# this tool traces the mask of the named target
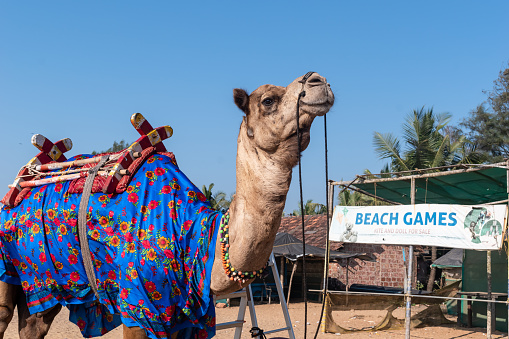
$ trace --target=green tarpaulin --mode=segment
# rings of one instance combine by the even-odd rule
[[[415,204],[449,204],[474,205],[506,200],[508,195],[507,190],[507,168],[498,167],[486,168],[486,167],[445,172],[426,173],[422,175],[414,174],[416,189]],[[411,183],[410,176],[404,177],[396,178],[383,178],[371,179],[362,176],[352,184],[350,188],[397,203],[407,205],[411,204],[410,195],[410,187]],[[351,182],[340,182],[340,186],[346,186]]]

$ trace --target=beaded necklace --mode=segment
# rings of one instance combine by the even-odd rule
[[[238,281],[244,283],[249,279],[253,279],[261,275],[265,267],[257,271],[240,271],[236,269],[232,266],[230,262],[229,247],[229,225],[228,225],[230,217],[228,210],[221,219],[219,231],[219,235],[221,244],[222,264],[226,274],[232,281]]]

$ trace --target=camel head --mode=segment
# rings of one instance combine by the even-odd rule
[[[299,110],[299,132],[301,136],[301,152],[309,146],[311,125],[315,117],[325,115],[334,103],[334,95],[326,79],[317,73],[313,73],[307,80],[303,81],[304,76],[299,77],[286,87],[270,85],[263,85],[248,95],[243,89],[234,89],[234,100],[237,106],[244,112],[245,116],[241,126],[239,140],[247,140],[258,151],[264,152],[273,159],[278,157],[284,164],[294,167],[298,162],[297,123],[296,119],[298,102],[300,95]]]

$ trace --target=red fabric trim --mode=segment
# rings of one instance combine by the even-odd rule
[[[83,173],[80,179],[72,180],[69,186],[68,193],[71,194],[79,194],[83,193],[83,189],[86,181],[87,176]],[[101,192],[106,182],[107,178],[108,177],[96,176],[93,183],[92,189],[91,193],[96,193]],[[97,164],[87,164],[82,166],[83,169],[90,168],[94,167]],[[114,153],[110,153],[98,154],[94,156],[110,155],[120,153],[119,151]]]
[[[73,194],[77,193],[80,194],[82,193],[87,177],[84,173],[79,179],[72,180],[69,186],[68,193]],[[101,192],[102,188],[106,181],[106,177],[96,176],[94,180],[91,193]],[[93,167],[97,164],[87,164],[81,167],[84,169]]]
[[[116,193],[122,193],[126,190],[129,185],[132,178],[141,165],[154,153],[155,153],[156,147],[150,147],[142,151],[142,156],[134,161],[129,167],[129,175],[123,176],[116,189]],[[172,152],[156,152],[159,154],[165,155],[169,157],[174,164],[177,165],[175,157]]]
[[[31,188],[27,187],[21,190],[16,197],[14,205],[14,207],[19,205],[26,196],[31,190]]]
[[[40,305],[49,300],[53,299],[53,296],[50,294],[40,299],[32,301],[27,303],[27,306],[31,307],[35,305]]]
[[[123,193],[129,185],[134,175],[141,166],[150,156],[156,152],[156,147],[152,146],[142,151],[142,156],[134,160],[134,162],[128,167],[129,174],[124,176],[123,176],[116,189],[116,193]],[[86,181],[86,177],[84,173],[81,178],[77,179],[71,181],[68,191],[69,194],[79,194],[83,193],[83,189]],[[101,192],[107,181],[107,177],[97,176],[94,180],[92,188],[92,193],[96,193]],[[12,207],[18,206],[21,202],[31,190],[31,188],[23,188],[17,195],[14,203]],[[174,164],[177,165],[176,159],[173,152],[157,152],[158,153],[169,157]],[[1,203],[5,205],[9,205],[10,194],[10,190],[2,200]],[[81,168],[92,168],[96,164],[87,164]],[[107,154],[117,154],[115,153],[104,153]],[[105,154],[95,155],[98,156]]]
[[[137,171],[148,158],[156,152],[156,147],[152,146],[147,148],[141,152],[141,157],[137,158],[133,162],[128,168],[129,174],[122,177],[116,189],[115,193],[122,193],[126,190],[130,183],[133,177]],[[81,194],[87,177],[83,177],[78,179],[73,180],[69,186],[68,193],[73,194]],[[92,193],[101,192],[107,181],[107,177],[95,177],[92,189]],[[177,164],[174,154],[171,152],[157,152],[160,154],[168,156],[175,165]],[[83,168],[90,168],[96,165],[94,164],[88,164],[83,166]]]
[[[158,154],[164,155],[169,157],[171,159],[172,163],[176,165],[178,168],[178,166],[175,156],[173,152],[166,151],[164,152],[158,152]]]
[[[121,193],[125,191],[129,185],[132,178],[141,165],[155,152],[155,147],[152,146],[145,149],[141,152],[141,157],[135,159],[128,169],[129,174],[122,177],[116,189],[116,193]]]

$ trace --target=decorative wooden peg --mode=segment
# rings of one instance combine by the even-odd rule
[[[154,146],[158,152],[165,152],[167,151],[164,145],[161,141],[168,138],[172,136],[173,132],[172,128],[169,126],[165,126],[154,129],[141,113],[134,113],[131,117],[131,123],[142,137],[144,136],[148,136],[147,140],[150,142],[150,145]],[[144,146],[143,148],[149,147],[146,140],[143,140]],[[138,141],[142,141],[139,138]]]
[[[66,161],[68,159],[62,154],[72,149],[72,140],[68,138],[57,141],[55,144],[54,144],[47,138],[39,134],[32,135],[31,143],[43,153],[48,155],[53,161],[60,162]]]
[[[68,138],[60,140],[54,143],[40,134],[35,134],[31,140],[32,144],[41,151],[33,158],[21,169],[7,194],[4,197],[1,202],[5,205],[12,207],[16,206],[25,195],[21,195],[21,199],[17,199],[23,189],[21,186],[21,182],[32,180],[35,176],[29,172],[29,167],[46,164],[54,161],[59,162],[67,161],[67,158],[62,154],[72,149],[72,141]]]
[[[121,171],[128,170],[130,174],[134,174],[137,168],[129,168],[133,164],[136,157],[135,154],[148,156],[147,152],[152,146],[154,151],[162,152],[166,152],[166,149],[163,144],[162,141],[172,136],[173,132],[172,128],[169,126],[164,126],[153,129],[149,122],[145,119],[141,113],[136,113],[131,116],[131,122],[135,129],[140,133],[141,137],[127,148],[109,172],[106,182],[103,188],[103,193],[114,193],[122,177]],[[145,158],[141,157],[139,158],[145,160]]]

